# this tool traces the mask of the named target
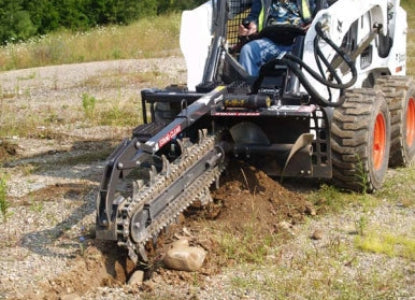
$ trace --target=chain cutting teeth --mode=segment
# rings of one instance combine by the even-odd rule
[[[165,155],[162,155],[162,169],[161,174],[168,176],[170,175],[170,163],[167,159]]]
[[[151,186],[155,183],[156,179],[157,173],[156,167],[153,165],[152,165],[150,170],[149,171],[149,185]]]
[[[140,231],[134,233],[134,241],[131,236],[133,229],[137,224],[132,224],[133,218],[140,210],[149,209],[149,203],[159,195],[172,184],[175,180],[180,178],[191,167],[210,151],[214,149],[215,141],[214,136],[207,136],[207,130],[199,130],[199,140],[197,144],[191,144],[189,139],[177,140],[177,145],[180,147],[181,155],[176,162],[170,163],[164,155],[161,157],[162,165],[161,173],[157,173],[156,167],[152,165],[149,171],[149,182],[146,186],[142,180],[137,180],[133,182],[132,195],[125,202],[122,209],[117,216],[117,226],[123,230],[118,230],[118,244],[127,248],[131,259],[136,262],[138,261],[138,255],[143,261],[147,261],[147,255],[145,251],[145,244],[157,237],[161,230],[174,222],[180,214],[194,201],[199,200],[204,204],[212,201],[209,191],[209,187],[219,176],[224,168],[223,166],[217,166],[210,170],[206,171],[188,185],[184,189],[178,196],[171,199],[166,207],[156,217],[152,218],[151,223]],[[135,221],[140,227],[141,224],[135,220]]]

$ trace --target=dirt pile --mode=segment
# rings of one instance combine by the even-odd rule
[[[290,191],[268,176],[263,172],[242,162],[235,161],[231,163],[221,178],[221,185],[219,189],[212,191],[213,202],[206,207],[192,206],[185,212],[186,218],[181,224],[170,227],[170,231],[164,242],[170,242],[178,237],[189,239],[191,244],[202,246],[208,253],[204,266],[197,274],[168,270],[164,268],[154,268],[151,281],[156,284],[161,283],[178,286],[191,283],[196,280],[202,285],[206,277],[221,272],[222,268],[238,263],[240,259],[255,262],[255,255],[262,252],[266,255],[265,247],[270,238],[282,244],[287,238],[291,238],[290,228],[303,220],[305,214],[313,214],[314,208],[302,195]],[[223,247],[234,247],[242,249],[240,253],[234,253],[234,257],[227,254],[228,249]],[[233,241],[234,245],[224,245],[223,238],[224,231]],[[240,248],[237,241],[240,240]],[[159,252],[159,256],[164,255]]]
[[[233,162],[222,179],[223,183],[219,189],[212,194],[215,201],[214,205],[218,205],[222,208],[217,211],[217,215],[212,217],[217,221],[224,224],[231,230],[238,230],[242,226],[248,222],[253,222],[256,224],[257,234],[266,233],[272,233],[278,230],[278,224],[283,221],[287,221],[293,225],[301,221],[306,213],[309,213],[312,208],[310,203],[306,201],[302,194],[291,192],[285,188],[275,180],[266,175],[265,173],[253,167],[242,162]]]

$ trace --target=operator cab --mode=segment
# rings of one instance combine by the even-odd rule
[[[252,93],[264,94],[274,99],[290,99],[290,104],[295,99],[303,99],[299,93],[300,85],[298,78],[284,64],[280,63],[278,56],[261,67],[260,72],[258,77],[251,77],[242,67],[238,61],[240,51],[242,47],[247,41],[238,36],[238,28],[249,13],[252,1],[229,0],[229,18],[227,24],[227,42],[228,48],[225,52],[222,67],[221,77],[216,79],[225,84],[230,84],[236,80],[245,82],[250,85]],[[260,36],[268,37],[277,43],[288,45],[293,45],[292,49],[289,53],[301,59],[303,55],[304,41],[306,30],[302,29],[297,26],[281,24],[267,27],[261,31]],[[318,0],[317,6],[321,9],[326,6],[326,0]],[[316,9],[315,13],[320,10]]]

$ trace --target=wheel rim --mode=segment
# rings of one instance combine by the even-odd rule
[[[407,116],[406,121],[406,142],[408,147],[410,147],[413,145],[415,138],[415,102],[414,98],[410,98],[408,104]]]
[[[378,170],[382,167],[384,160],[384,156],[386,148],[386,132],[385,119],[383,115],[384,114],[378,114],[376,118],[376,120],[374,130],[373,153],[374,166],[376,170]]]

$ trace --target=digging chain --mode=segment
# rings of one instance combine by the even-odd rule
[[[144,246],[148,241],[157,237],[161,230],[175,221],[178,215],[182,212],[192,203],[197,200],[211,200],[209,193],[209,187],[219,176],[224,169],[224,165],[219,165],[203,173],[190,184],[176,197],[169,202],[169,205],[142,230],[138,238],[132,239],[130,232],[130,227],[136,225],[132,224],[132,217],[141,210],[145,209],[145,205],[148,204],[167,189],[201,158],[215,147],[215,138],[212,136],[207,136],[200,142],[191,146],[186,148],[185,153],[173,163],[169,164],[168,170],[164,170],[153,177],[147,185],[142,186],[139,181],[133,182],[133,191],[131,196],[121,202],[118,207],[117,222],[117,230],[118,244],[127,248],[130,256],[133,260],[138,261],[137,253],[145,260]]]

